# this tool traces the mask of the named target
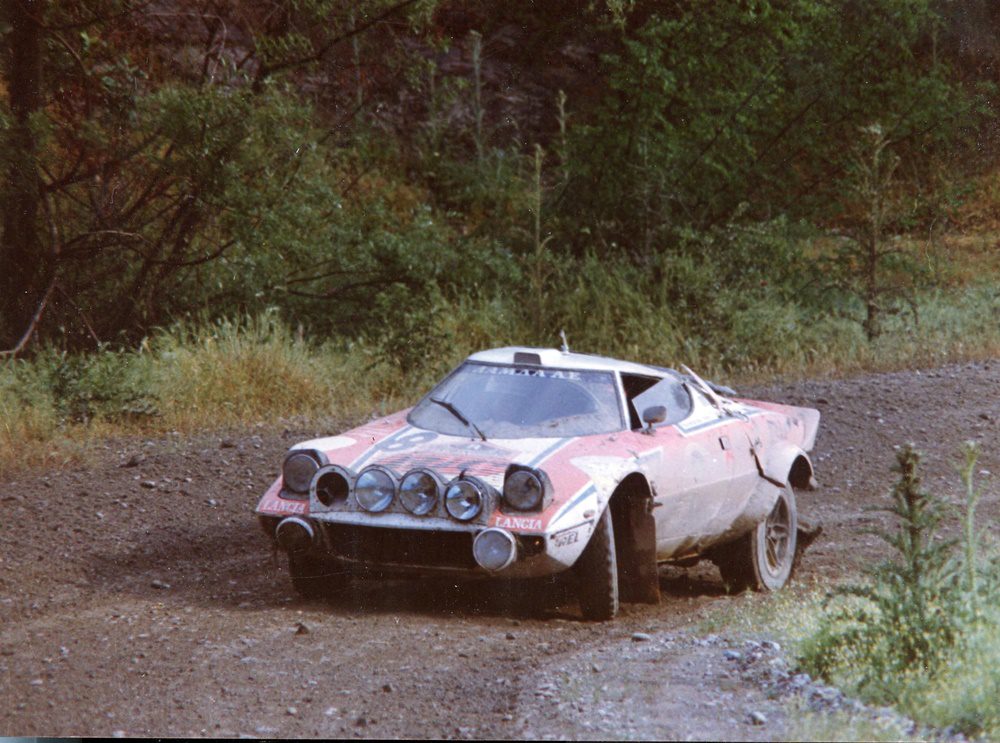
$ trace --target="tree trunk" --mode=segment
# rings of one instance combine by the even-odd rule
[[[41,108],[41,28],[38,21],[44,13],[45,0],[4,0],[3,11],[10,28],[5,73],[5,77],[13,120],[8,136],[10,159],[7,165],[3,211],[3,231],[0,243],[0,348],[11,348],[27,329],[44,295],[54,269],[53,260],[43,251],[37,227],[41,195],[37,159],[36,141],[30,126],[31,116]]]
[[[878,238],[873,234],[869,239],[865,252],[865,290],[866,318],[863,325],[868,342],[873,342],[881,333],[879,310],[878,263]]]

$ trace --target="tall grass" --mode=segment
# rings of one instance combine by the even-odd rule
[[[296,418],[349,420],[386,412],[411,400],[417,390],[401,371],[388,362],[376,347],[360,343],[339,346],[309,343],[272,314],[196,325],[183,324],[156,334],[133,351],[106,351],[74,356],[48,349],[31,360],[13,360],[0,367],[0,476],[26,466],[80,459],[85,441],[113,433],[144,433],[175,430],[184,431],[251,423],[287,421]]]
[[[56,460],[69,461],[79,457],[79,444],[85,431],[78,429],[71,434],[60,430],[59,419],[55,411],[52,392],[35,372],[34,365],[20,360],[9,361],[0,371],[0,475],[12,469],[34,466]]]
[[[342,421],[387,412],[411,403],[437,379],[469,353],[485,348],[522,343],[534,334],[536,317],[519,299],[475,289],[457,297],[436,296],[431,304],[380,330],[351,340],[314,342],[272,313],[230,320],[181,324],[155,333],[134,350],[108,349],[78,356],[46,348],[30,359],[7,360],[0,368],[0,473],[44,462],[78,458],[85,441],[104,434],[198,429],[301,417]],[[903,317],[887,318],[882,338],[870,345],[856,321],[772,295],[748,297],[735,292],[699,290],[711,308],[680,303],[663,287],[634,267],[611,267],[592,255],[558,270],[548,298],[552,347],[558,345],[558,329],[566,329],[572,349],[670,366],[685,363],[721,381],[739,384],[774,376],[841,375],[863,370],[937,365],[947,361],[1000,356],[1000,291],[988,286],[935,292],[921,297],[919,323]]]
[[[289,417],[328,412],[340,398],[352,399],[344,388],[346,384],[344,364],[350,357],[331,354],[328,349],[310,345],[270,314],[240,321],[225,320],[200,327],[183,325],[158,335],[148,345],[147,355],[154,360],[151,388],[164,424],[176,428],[188,428],[212,419],[222,424],[259,420],[267,416]],[[364,384],[367,376],[358,374],[355,384]]]

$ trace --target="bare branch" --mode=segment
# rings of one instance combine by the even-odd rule
[[[56,275],[54,274],[27,328],[16,345],[12,349],[0,350],[0,357],[13,357],[20,353],[26,346],[36,331],[52,293],[56,285]]]
[[[92,325],[84,312],[68,293],[58,284],[56,288],[61,296],[75,309],[88,332],[99,348],[103,344],[97,335]]]

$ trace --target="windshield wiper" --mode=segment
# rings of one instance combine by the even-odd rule
[[[487,438],[480,429],[465,416],[461,412],[458,408],[451,403],[447,401],[431,397],[431,402],[439,405],[447,410],[463,423],[476,435],[482,440],[486,442]]]

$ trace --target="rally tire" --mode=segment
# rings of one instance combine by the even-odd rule
[[[618,575],[612,518],[610,509],[606,509],[597,524],[589,542],[574,567],[575,578],[577,583],[577,596],[584,619],[595,621],[606,621],[615,617],[619,609],[619,594]]]
[[[730,591],[739,592],[748,589],[767,592],[780,590],[787,582],[795,565],[797,544],[797,512],[794,492],[790,485],[786,484],[768,517],[742,538],[718,551],[715,558],[724,582]]]

